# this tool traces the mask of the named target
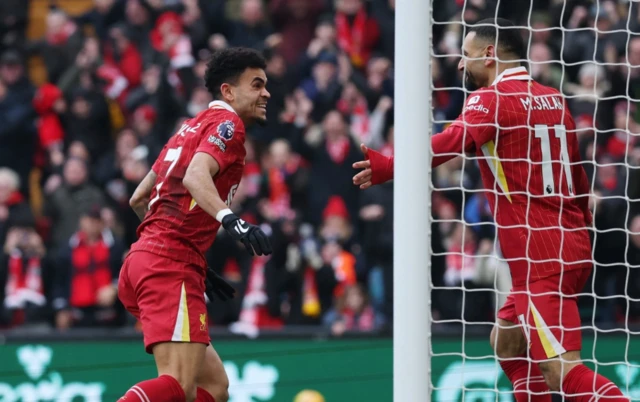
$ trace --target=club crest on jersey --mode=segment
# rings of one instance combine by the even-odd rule
[[[218,125],[217,130],[218,135],[223,139],[227,141],[231,140],[234,134],[235,128],[235,126],[233,122],[229,120],[226,120]]]

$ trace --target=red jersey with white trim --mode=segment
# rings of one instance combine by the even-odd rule
[[[581,163],[574,122],[562,96],[557,90],[542,85],[532,80],[524,67],[507,70],[496,79],[492,86],[475,91],[468,99],[461,115],[448,130],[459,131],[462,127],[466,151],[475,151],[478,157],[482,178],[497,226],[502,255],[508,260],[514,285],[537,280],[569,270],[591,267],[591,246],[587,228],[593,221],[588,206],[589,183]],[[434,153],[438,152],[434,144]]]
[[[199,207],[182,182],[188,166],[196,153],[203,152],[215,158],[221,168],[218,174],[212,179],[221,197],[230,205],[243,174],[246,152],[244,147],[245,129],[243,122],[228,104],[220,101],[211,102],[209,108],[183,124],[179,131],[168,141],[152,168],[157,175],[155,187],[151,194],[150,209],[137,231],[139,240],[131,246],[131,251],[142,250],[190,264],[206,267],[204,254],[212,244],[220,227],[219,222]]]

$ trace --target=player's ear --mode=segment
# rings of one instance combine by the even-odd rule
[[[484,62],[486,66],[488,66],[492,64],[497,56],[496,53],[496,49],[494,45],[489,45],[485,48],[484,52],[485,60]]]
[[[233,102],[234,98],[235,98],[232,86],[231,85],[227,83],[223,83],[220,88],[222,97],[225,101],[225,102],[229,103]]]

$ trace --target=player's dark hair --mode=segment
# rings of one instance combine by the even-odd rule
[[[471,27],[468,33],[475,32],[477,38],[484,40],[499,47],[503,51],[511,54],[515,56],[519,59],[525,59],[526,56],[524,40],[520,32],[520,28],[516,27],[514,23],[504,18],[488,18],[479,21]]]
[[[215,99],[219,99],[221,96],[220,86],[225,83],[236,85],[239,78],[245,70],[249,68],[266,69],[266,62],[264,58],[258,51],[249,48],[235,47],[221,50],[214,53],[208,63],[204,78],[205,78],[205,85]]]

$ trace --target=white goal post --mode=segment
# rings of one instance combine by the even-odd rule
[[[594,273],[579,298],[583,332],[582,357],[586,365],[610,379],[633,400],[640,399],[640,0],[548,0],[546,10],[538,10],[537,0],[449,0],[396,0],[395,109],[394,244],[394,402],[515,401],[511,384],[502,371],[488,342],[488,332],[511,286],[507,263],[502,257],[482,197],[476,158],[464,156],[432,171],[430,138],[458,116],[462,106],[461,102],[453,117],[441,102],[455,103],[456,91],[464,101],[469,94],[462,84],[451,80],[454,65],[461,57],[460,42],[468,26],[460,18],[503,17],[514,21],[525,36],[529,73],[540,83],[558,88],[565,96],[577,125],[581,152],[593,194],[590,205],[594,214],[592,230]],[[438,21],[439,10],[433,7],[433,3],[462,6],[453,17]],[[441,242],[442,250],[432,249],[432,239]]]
[[[396,4],[395,103],[395,135],[394,149],[395,155],[394,178],[394,337],[393,342],[394,402],[428,402],[430,397],[429,365],[430,359],[430,294],[429,289],[430,273],[429,269],[430,261],[429,233],[430,229],[430,159],[428,151],[430,147],[431,71],[430,67],[431,29],[431,0],[398,0]]]

